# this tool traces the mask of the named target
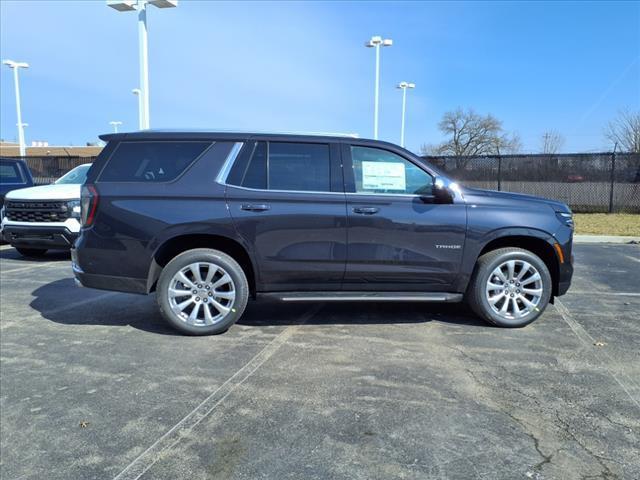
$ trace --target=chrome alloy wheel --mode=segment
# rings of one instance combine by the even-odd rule
[[[492,310],[497,314],[506,319],[519,319],[528,315],[537,310],[543,294],[543,285],[541,275],[533,265],[523,260],[508,260],[496,267],[489,277],[486,287],[486,298]]]
[[[228,315],[231,310],[236,297],[235,285],[231,276],[221,267],[212,263],[204,262],[198,262],[186,266],[173,276],[168,286],[168,300],[174,314],[182,321],[189,325],[196,326],[209,326],[220,322]]]

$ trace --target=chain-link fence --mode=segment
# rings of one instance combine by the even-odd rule
[[[525,193],[559,200],[568,204],[576,212],[594,213],[599,212],[619,212],[640,213],[640,154],[618,153],[587,153],[547,155],[542,154],[464,157],[439,157],[425,156],[425,158],[465,186]],[[94,161],[95,157],[58,157],[52,156],[36,157],[23,157],[27,163],[37,185],[49,184],[76,166]]]
[[[640,154],[620,153],[590,153],[586,154],[567,154],[547,155],[543,154],[466,157],[439,157],[425,156],[424,158],[464,185],[474,187],[523,193],[559,200],[569,204],[573,211],[589,213],[602,212],[619,212],[640,213]]]
[[[11,157],[14,158],[22,158],[27,164],[31,172],[36,185],[46,185],[51,183],[69,171],[77,166],[88,163],[92,163],[96,157],[41,156],[26,156],[24,157]]]

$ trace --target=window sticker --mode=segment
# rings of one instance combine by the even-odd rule
[[[362,188],[366,190],[395,190],[406,191],[406,185],[405,164],[397,162],[374,162],[362,161]]]

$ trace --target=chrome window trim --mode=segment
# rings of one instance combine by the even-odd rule
[[[276,193],[288,193],[311,194],[322,194],[341,195],[345,196],[345,192],[321,191],[309,191],[287,190],[261,189],[257,189],[253,188],[224,183],[223,185],[244,190],[251,191],[269,193],[269,192]]]
[[[223,164],[216,178],[216,182],[223,185],[227,185],[226,181],[231,169],[241,150],[244,145],[244,142],[235,142]]]
[[[270,193],[268,192],[279,193],[310,194],[321,194],[351,196],[384,196],[408,198],[419,198],[424,195],[410,194],[376,193],[353,192],[313,191],[285,190],[263,189],[259,189],[241,186],[227,183],[228,176],[245,142],[235,142],[216,179],[216,182],[227,187],[231,187],[247,191],[259,192]],[[432,176],[429,172],[424,172]]]
[[[355,196],[381,196],[398,197],[411,198],[430,197],[434,195],[428,194],[423,195],[415,194],[406,194],[384,193],[376,193],[354,192],[346,192],[346,195]]]

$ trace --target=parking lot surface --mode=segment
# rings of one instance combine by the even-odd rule
[[[153,298],[74,287],[68,254],[50,254],[38,261],[22,259],[10,246],[0,247],[0,474],[3,479],[167,479],[270,478],[276,479],[517,478],[640,478],[640,246],[579,245],[575,247],[576,274],[572,288],[535,323],[521,330],[497,329],[478,320],[461,306],[413,304],[287,304],[251,302],[244,318],[224,335],[201,338],[180,336],[163,324]]]

